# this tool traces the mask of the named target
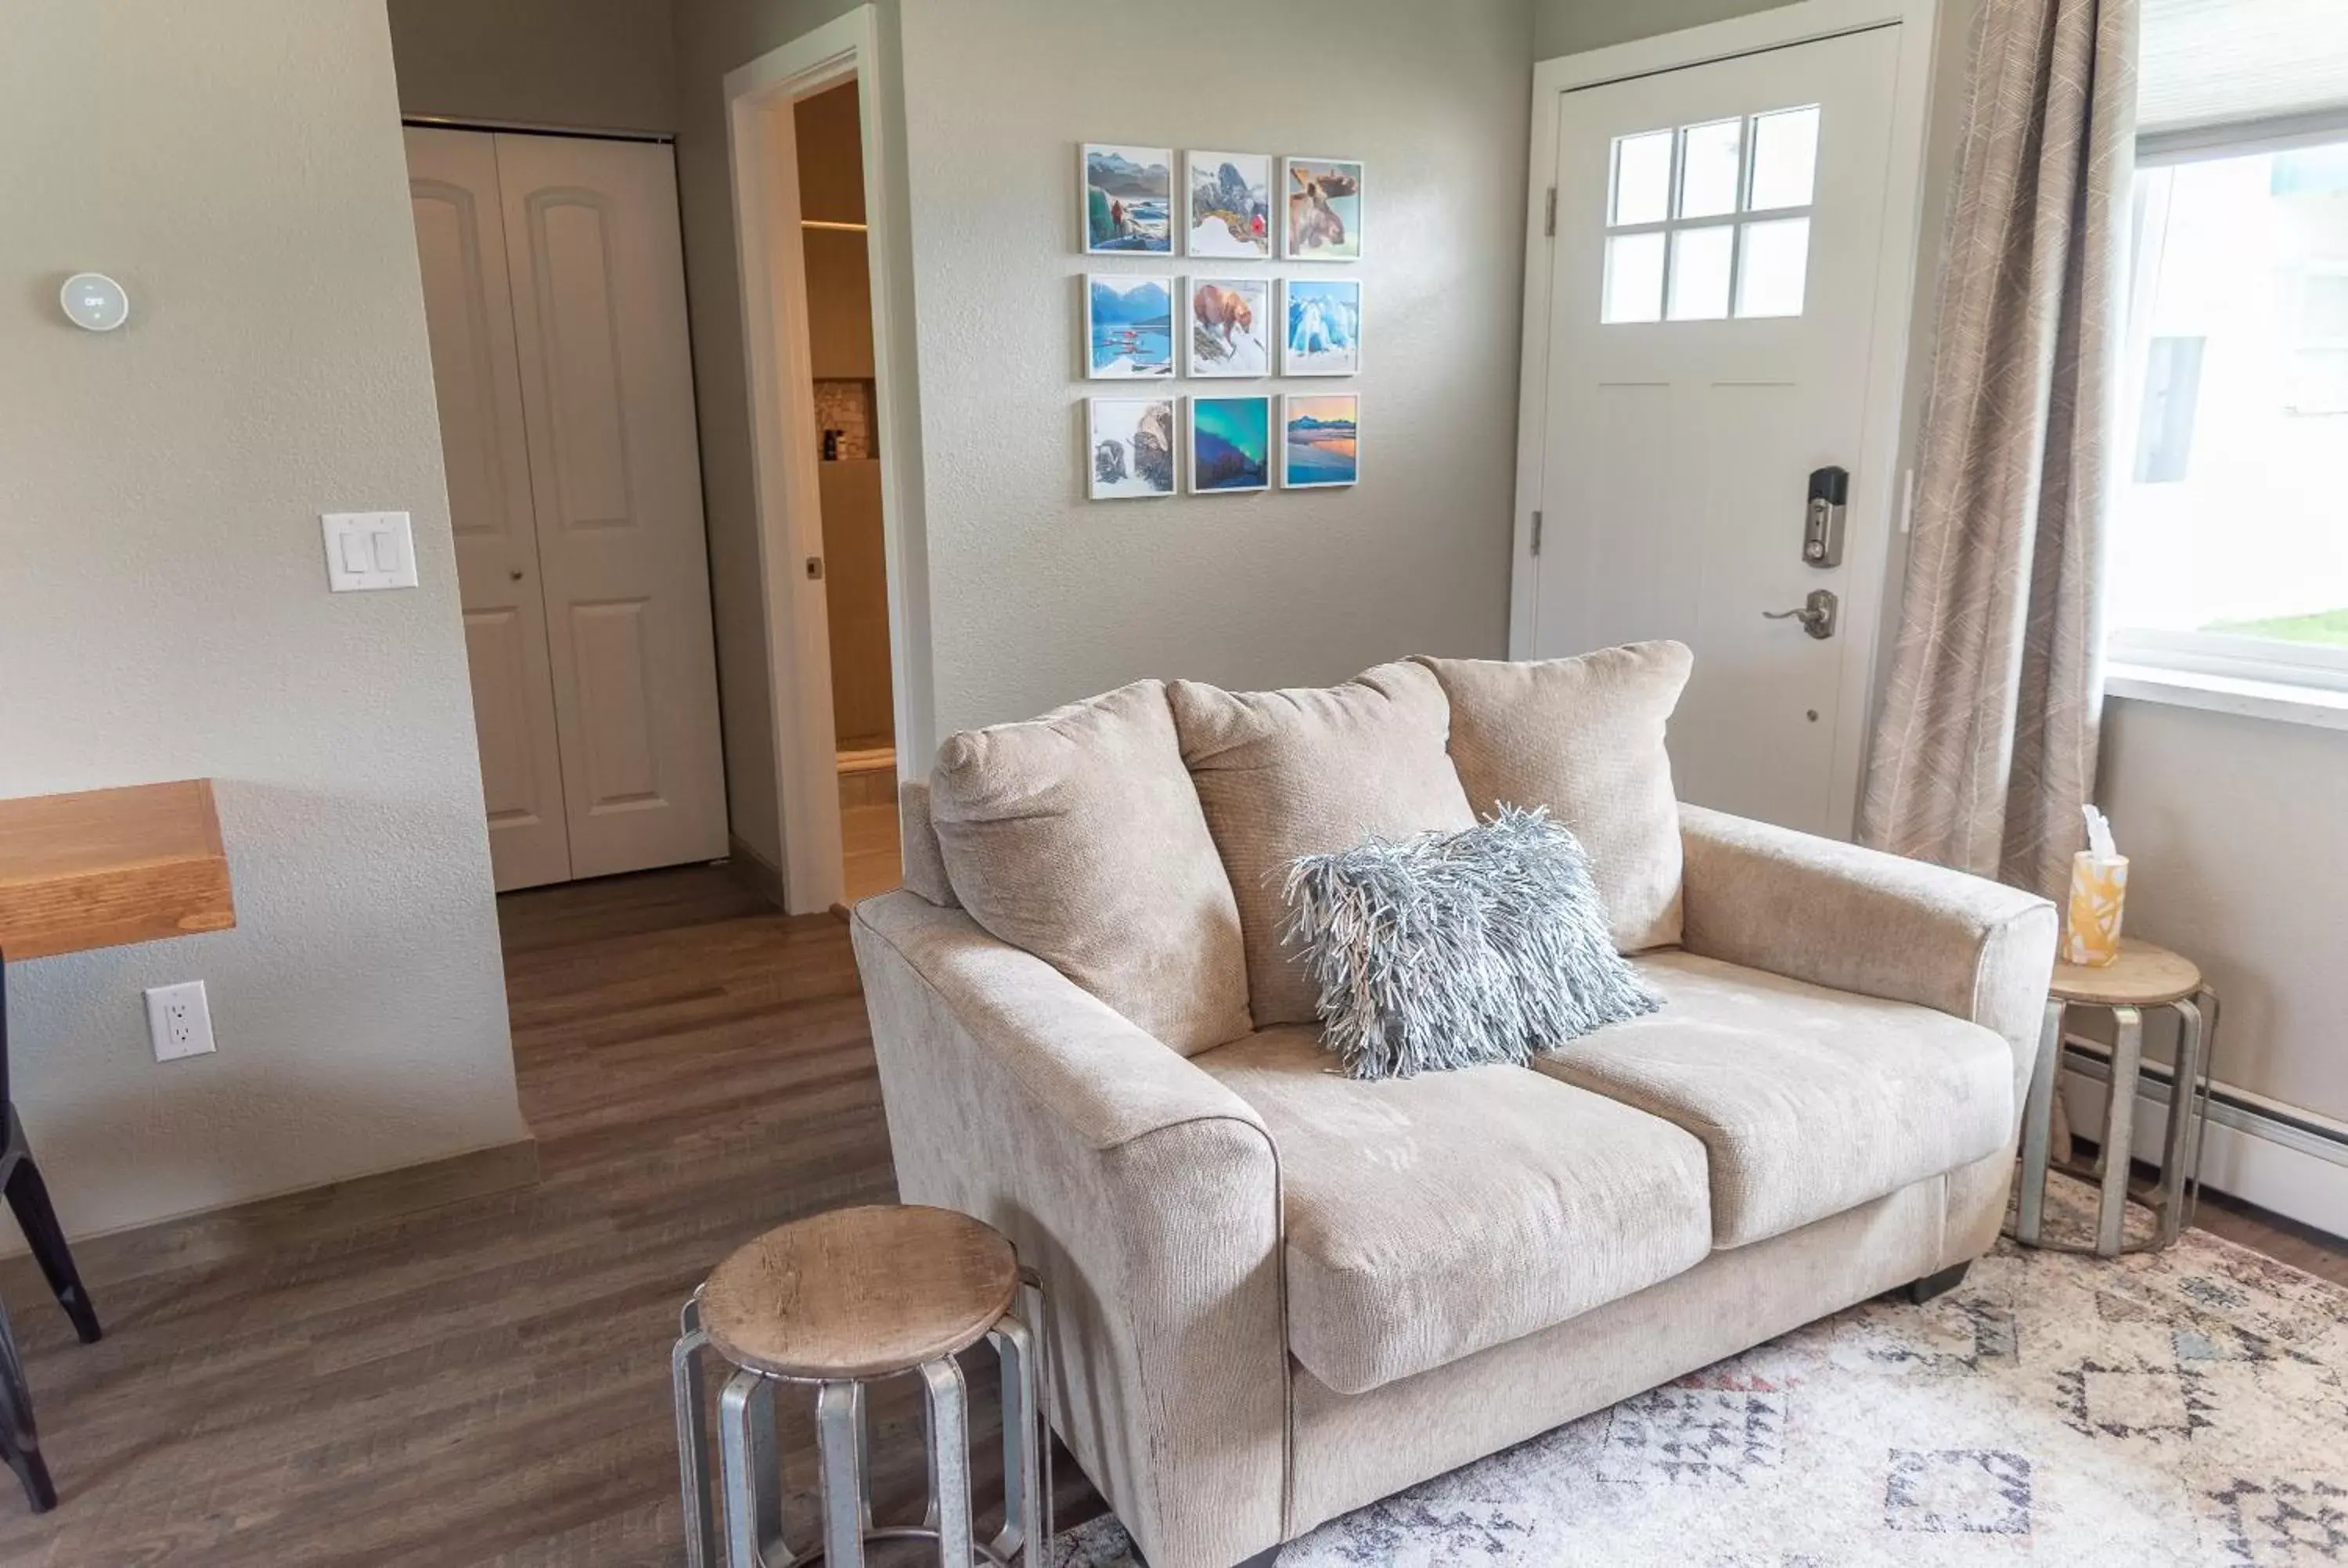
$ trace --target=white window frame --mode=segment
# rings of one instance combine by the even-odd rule
[[[2348,649],[2238,636],[2226,632],[2113,629],[2106,637],[2106,691],[2113,695],[2348,730]],[[2165,184],[2138,180],[2133,191],[2131,251],[2134,260],[2126,318],[2123,403],[2129,420],[2117,453],[2130,461],[2113,469],[2114,497],[2132,467],[2142,394],[2141,370],[2148,346],[2151,302],[2157,287],[2166,223]],[[2138,170],[2348,141],[2348,112],[2298,118],[2287,125],[2261,122],[2141,138],[2136,151]]]
[[[1725,212],[1689,217],[1681,216],[1688,132],[1729,121],[1723,119],[1660,127],[1615,138],[1610,153],[1606,214],[1609,220],[1601,226],[1601,244],[1610,244],[1615,239],[1651,233],[1663,236],[1663,265],[1659,284],[1658,316],[1608,321],[1602,314],[1611,281],[1601,281],[1601,322],[1602,325],[1677,325],[1696,323],[1797,319],[1807,310],[1807,275],[1803,310],[1787,316],[1748,315],[1739,311],[1746,249],[1743,231],[1755,223],[1793,220],[1810,220],[1814,215],[1819,146],[1814,142],[1812,152],[1812,201],[1797,205],[1763,208],[1752,205],[1759,121],[1772,115],[1819,110],[1818,102],[1789,104],[1734,117],[1738,128],[1738,163],[1735,205]],[[1679,259],[1675,235],[1711,228],[1729,232],[1730,265],[1724,313],[1719,316],[1674,317],[1671,313],[1672,291]],[[1636,137],[1668,133],[1673,139],[1665,189],[1665,218],[1625,224],[1612,220],[1619,200],[1622,143]]]

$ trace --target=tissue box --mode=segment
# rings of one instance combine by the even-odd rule
[[[2101,859],[2085,849],[2075,854],[2069,893],[2068,914],[2063,958],[2069,964],[2099,967],[2110,965],[2117,958],[2122,927],[2128,860],[2125,856]]]

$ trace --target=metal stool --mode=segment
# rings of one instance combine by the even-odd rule
[[[2148,943],[2124,938],[2116,961],[2101,968],[2058,963],[2051,984],[2041,1043],[2025,1106],[2015,1239],[2024,1245],[2106,1256],[2164,1247],[2174,1242],[2198,1203],[2201,1147],[2210,1091],[2218,999],[2190,960]],[[2100,1188],[2096,1238],[2091,1245],[2050,1239],[2043,1234],[2053,1112],[2064,1044],[2065,1014],[2074,1005],[2106,1008],[2116,1021],[2109,1092],[2100,1145],[2092,1167],[2053,1166]],[[2137,1196],[2157,1213],[2152,1235],[2131,1244],[2124,1239],[2137,1094],[2142,1062],[2142,1009],[2171,1008],[2180,1020],[2159,1177],[2151,1190]]]
[[[688,1564],[714,1568],[713,1542],[723,1538],[727,1568],[791,1568],[819,1561],[830,1568],[861,1568],[867,1541],[934,1540],[942,1565],[1045,1568],[1051,1542],[1050,1432],[1037,1343],[1044,1334],[1042,1283],[996,1231],[961,1213],[911,1205],[837,1210],[773,1230],[729,1255],[685,1306],[673,1358]],[[865,1384],[902,1374],[922,1378],[928,1411],[929,1504],[921,1525],[875,1525],[870,1493]],[[965,1387],[957,1355],[984,1337],[1001,1359],[1006,1518],[987,1544],[973,1542]],[[821,1541],[801,1551],[789,1544],[773,1404],[778,1383],[814,1385],[821,1476]],[[706,1419],[701,1359],[710,1347],[736,1368],[720,1396],[718,1419],[723,1498],[722,1534],[704,1448]]]

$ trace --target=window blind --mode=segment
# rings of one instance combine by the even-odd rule
[[[2260,138],[2280,144],[2348,133],[2348,0],[2144,0],[2138,102],[2140,153],[2148,157]]]

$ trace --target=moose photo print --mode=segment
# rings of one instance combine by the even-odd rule
[[[1355,160],[1293,156],[1283,158],[1282,185],[1285,207],[1283,253],[1290,260],[1339,261],[1358,260],[1362,254],[1364,165]]]
[[[1094,254],[1169,253],[1173,251],[1173,153],[1171,149],[1087,143],[1080,149],[1085,251]]]

